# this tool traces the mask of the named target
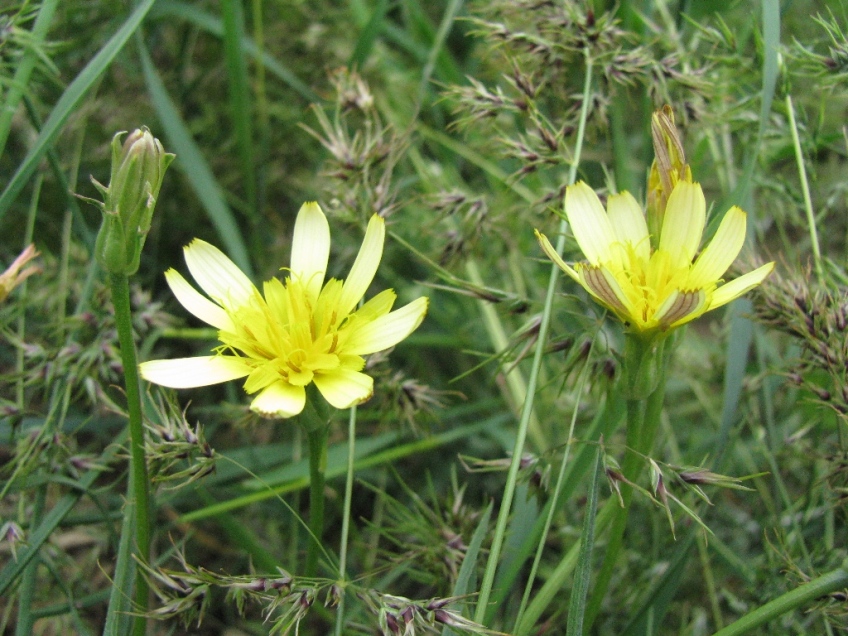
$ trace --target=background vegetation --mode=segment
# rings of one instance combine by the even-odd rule
[[[711,634],[806,582],[845,570],[848,472],[846,294],[848,13],[840,2],[572,2],[568,0],[273,2],[4,0],[0,5],[0,263],[10,263],[30,241],[39,249],[41,270],[0,306],[0,624],[7,633],[99,633],[106,622],[127,480],[124,399],[110,295],[91,253],[101,213],[69,194],[97,195],[87,177],[107,180],[112,134],[146,125],[177,158],[165,179],[133,289],[134,322],[141,359],[176,357],[208,350],[216,338],[175,303],[161,273],[171,266],[185,273],[181,247],[197,236],[220,247],[258,283],[288,266],[294,216],[303,201],[318,200],[331,219],[334,276],[345,276],[372,212],[386,216],[390,233],[375,289],[393,287],[403,302],[426,293],[431,307],[423,326],[390,355],[370,358],[376,396],[357,410],[356,466],[343,624],[334,610],[347,444],[343,415],[331,430],[323,580],[299,580],[307,536],[295,512],[306,516],[307,463],[299,428],[255,417],[236,382],[169,395],[153,388],[145,402],[156,505],[152,586],[153,633],[264,634],[297,622],[301,633],[391,634],[409,605],[438,632],[471,617],[503,492],[551,268],[533,237],[533,227],[554,235],[574,150],[589,57],[593,71],[579,176],[599,191],[631,190],[640,199],[652,158],[650,113],[670,103],[696,180],[702,183],[715,220],[733,203],[749,212],[749,248],[739,262],[777,260],[778,270],[758,293],[697,321],[678,334],[658,440],[651,454],[677,503],[668,512],[637,493],[621,557],[590,634]],[[485,625],[504,633],[566,634],[567,600],[576,579],[560,570],[581,536],[598,442],[603,444],[608,477],[624,453],[622,404],[614,388],[621,373],[622,330],[569,281],[560,281],[511,519]],[[833,634],[848,627],[845,591],[828,591],[746,633]],[[685,466],[741,478],[750,490],[720,489]],[[539,541],[545,548],[525,609],[521,599]],[[589,564],[598,564],[606,540],[600,532]],[[559,497],[552,494],[567,449],[568,457]],[[540,539],[549,507],[555,510],[550,532]],[[638,485],[656,491],[646,468]],[[565,260],[582,258],[570,239]],[[617,496],[602,482],[601,502]]]

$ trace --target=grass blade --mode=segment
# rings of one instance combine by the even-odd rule
[[[575,578],[569,605],[566,634],[570,636],[582,636],[583,630],[583,621],[592,568],[592,553],[594,544],[598,497],[601,469],[601,448],[596,446],[596,456],[592,479],[589,489],[586,513],[581,535],[580,547]]]
[[[245,37],[241,41],[245,51],[253,58],[260,61],[268,71],[290,87],[306,101],[312,103],[321,103],[321,99],[306,83],[301,80],[291,71],[267,53],[259,50],[253,41]],[[224,27],[221,21],[213,16],[191,5],[179,2],[169,2],[156,7],[151,16],[156,18],[179,17],[206,32],[220,37],[224,37]]]
[[[362,68],[371,52],[379,34],[383,27],[384,20],[388,6],[388,0],[378,0],[370,18],[364,27],[357,41],[356,45],[348,63],[349,68]]]
[[[483,514],[468,546],[461,566],[458,574],[456,583],[452,592],[451,596],[456,597],[460,597],[468,594],[472,586],[472,576],[476,570],[478,556],[484,539],[488,531],[489,522],[493,508],[494,502],[491,500]],[[452,636],[456,633],[447,626],[442,630],[442,636]]]
[[[132,34],[136,32],[155,0],[143,0],[121,27],[109,40],[71,83],[58,100],[34,144],[3,192],[0,196],[0,219],[2,219],[37,167],[40,161],[68,119],[91,88],[120,52]]]
[[[122,435],[117,441],[104,452],[97,462],[97,468],[90,470],[84,474],[78,483],[78,489],[64,495],[44,518],[37,528],[30,533],[27,546],[18,552],[17,559],[7,563],[0,573],[0,598],[6,594],[10,586],[22,572],[27,565],[35,556],[53,531],[71,510],[84,493],[90,490],[95,481],[113,460],[121,450],[121,444],[126,441],[126,435]]]
[[[225,54],[229,85],[230,114],[237,141],[248,214],[252,220],[257,220],[256,172],[253,157],[253,145],[252,112],[250,98],[251,91],[247,73],[247,66],[243,54],[244,48],[242,43],[245,37],[243,29],[243,16],[241,0],[222,0],[221,9],[223,17]]]
[[[35,67],[38,57],[38,49],[43,43],[52,21],[53,16],[58,5],[58,0],[45,0],[41,5],[31,33],[32,43],[24,52],[8,90],[0,114],[0,156],[2,156],[11,127],[12,119],[23,96],[31,74]]]
[[[180,158],[175,165],[183,172],[197,195],[209,218],[216,229],[226,251],[235,264],[250,277],[252,273],[248,252],[233,214],[226,202],[224,194],[204,156],[194,140],[157,72],[143,43],[139,38],[138,45],[144,74],[150,96],[168,139],[168,148]]]

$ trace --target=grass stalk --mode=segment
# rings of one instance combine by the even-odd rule
[[[804,160],[804,156],[798,132],[794,106],[791,95],[787,93],[785,103],[789,121],[794,150],[804,202],[805,213],[809,231],[815,271],[820,284],[825,282],[821,253],[810,191]]]
[[[756,609],[724,628],[716,632],[713,636],[739,636],[746,634],[788,612],[799,609],[805,605],[848,586],[848,562],[844,562],[843,566],[798,587]]]
[[[520,462],[532,412],[538,379],[550,324],[554,296],[559,274],[559,267],[552,263],[539,333],[528,382],[527,397],[522,410],[502,502],[490,551],[478,599],[474,620],[481,625],[484,619],[496,572],[499,561],[516,484]],[[573,161],[569,174],[569,184],[574,182],[579,164],[586,124],[592,79],[592,60],[586,51],[584,88]],[[565,231],[567,223],[563,218],[560,223],[558,239],[556,249],[558,253],[562,253],[565,243]]]
[[[149,560],[151,525],[151,504],[148,486],[149,481],[145,449],[138,367],[134,342],[128,276],[119,274],[111,274],[109,279],[122,360],[129,419],[130,445],[130,480],[127,497],[133,501],[135,514],[135,553],[140,561],[146,564]],[[133,635],[143,636],[146,629],[146,618],[143,614],[148,608],[148,585],[141,568],[136,568],[134,601],[136,614],[133,624]]]

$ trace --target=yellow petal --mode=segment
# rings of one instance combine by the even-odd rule
[[[774,262],[770,262],[728,283],[717,288],[713,294],[710,305],[710,310],[717,308],[739,297],[758,285],[771,273],[774,268]]]
[[[734,205],[726,213],[715,235],[708,245],[697,258],[690,274],[688,285],[692,289],[704,287],[720,279],[736,258],[744,243],[746,232],[746,213]]]
[[[231,332],[235,331],[234,325],[225,310],[198,292],[187,282],[183,276],[172,268],[165,272],[166,281],[177,299],[190,313],[204,322],[215,327],[220,330]]]
[[[193,277],[200,287],[218,304],[225,307],[237,307],[244,304],[256,293],[256,289],[244,273],[222,252],[217,248],[206,242],[199,239],[195,239],[184,248],[186,262]]]
[[[301,206],[296,219],[293,236],[291,262],[291,272],[299,279],[306,289],[311,301],[314,302],[321,290],[326,272],[331,242],[329,225],[325,216],[319,205],[314,202],[307,202]]]
[[[596,193],[582,181],[567,187],[565,198],[565,211],[575,237],[583,253],[592,265],[597,265],[612,258],[610,250],[616,238],[608,217]]]
[[[370,220],[361,246],[356,259],[344,284],[339,305],[339,315],[344,316],[351,312],[365,293],[373,280],[382,256],[385,233],[385,221],[375,213]]]
[[[265,417],[288,418],[300,414],[305,406],[305,389],[301,386],[294,386],[282,381],[278,381],[262,390],[252,402],[249,408]]]
[[[410,335],[422,322],[428,306],[428,298],[424,297],[415,300],[401,308],[363,324],[353,329],[344,344],[344,353],[354,355],[365,355],[386,349],[393,346]]]
[[[365,374],[343,368],[340,368],[329,373],[316,374],[314,381],[316,386],[327,401],[334,407],[340,409],[347,409],[370,398],[373,392],[373,379]]]
[[[177,389],[198,387],[211,385],[246,376],[251,372],[251,367],[244,362],[242,357],[220,355],[212,356],[150,361],[139,364],[139,370],[143,379],[159,385]]]
[[[578,273],[561,258],[554,247],[546,236],[540,233],[538,230],[534,230],[536,236],[544,252],[553,262],[578,283],[583,284]]]
[[[641,207],[636,200],[630,193],[625,191],[619,194],[609,196],[607,204],[607,212],[609,221],[618,240],[631,245],[638,256],[646,261],[650,258],[650,242],[645,215]]]
[[[705,200],[700,184],[685,181],[679,181],[669,197],[665,212],[659,245],[659,249],[668,252],[671,256],[671,264],[673,269],[688,267],[695,256],[699,247],[705,222],[706,206]]]

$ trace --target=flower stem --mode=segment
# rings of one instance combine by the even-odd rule
[[[305,573],[306,577],[314,577],[317,572],[319,553],[321,549],[321,538],[323,534],[325,497],[324,499],[325,476],[327,463],[327,445],[329,426],[325,424],[306,431],[309,449],[310,489],[310,504],[309,525],[310,537],[308,546]]]
[[[357,413],[356,406],[350,409],[348,428],[348,457],[344,499],[339,564],[339,578],[343,586],[346,576],[346,567],[348,540],[352,499],[355,453],[355,437]],[[345,603],[344,588],[342,588],[336,617],[335,630],[335,636],[341,636],[343,628]]]
[[[505,535],[518,475],[518,471],[532,414],[539,373],[546,344],[559,269],[554,263],[551,270],[538,337],[527,388],[526,397],[522,410],[515,441],[511,464],[509,469],[500,511],[481,586],[474,618],[475,622],[483,625]],[[584,90],[573,160],[569,174],[569,184],[574,182],[579,164],[586,124],[592,79],[592,61],[587,50],[585,57],[585,75]],[[565,241],[566,221],[560,223],[559,238],[556,247],[558,253],[562,253]]]
[[[149,561],[151,504],[148,486],[148,475],[144,444],[144,434],[139,385],[138,366],[133,335],[128,276],[120,274],[110,274],[110,283],[123,368],[129,418],[130,444],[130,482],[128,488],[128,498],[134,502],[136,519],[135,526],[136,555],[143,564]],[[148,584],[143,575],[143,569],[139,566],[136,570],[135,595],[135,610],[137,614],[134,621],[133,635],[143,636],[146,629],[146,619],[144,615],[148,606]]]
[[[664,350],[664,342],[658,344],[655,348],[647,347],[645,342],[637,342],[638,336],[628,336],[629,341],[626,353],[638,360],[625,360],[625,365],[632,365],[631,370],[625,369],[623,380],[629,389],[636,387],[650,385],[653,390],[645,398],[631,393],[627,400],[627,424],[626,439],[627,453],[622,464],[622,473],[627,481],[634,482],[638,479],[646,454],[650,453],[659,424],[665,392],[665,372],[667,360]],[[621,489],[622,506],[616,508],[612,520],[605,554],[585,615],[585,631],[590,629],[599,612],[621,550],[632,498],[632,488],[625,483]]]

